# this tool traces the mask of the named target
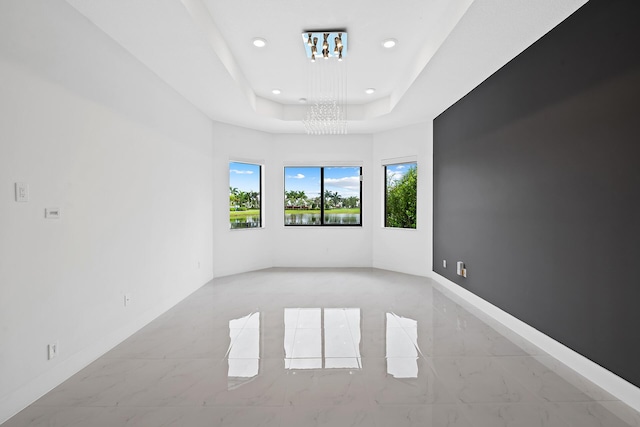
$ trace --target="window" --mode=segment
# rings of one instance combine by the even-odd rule
[[[259,228],[262,224],[261,217],[261,166],[256,164],[243,163],[237,162],[229,162],[229,180],[230,186],[229,201],[230,217],[229,215],[231,229]]]
[[[407,163],[388,165],[385,166],[385,210],[384,214],[385,222],[385,227],[400,228],[416,228],[417,210],[417,164],[415,163]]]
[[[320,226],[324,225],[337,226],[346,225],[357,226],[361,225],[361,206],[362,184],[361,179],[362,167],[284,167],[285,179],[285,226]]]

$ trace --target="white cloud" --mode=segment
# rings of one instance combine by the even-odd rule
[[[360,186],[360,180],[359,176],[351,176],[353,177],[331,178],[325,178],[325,186],[347,190],[359,192]]]
[[[397,181],[401,179],[404,175],[407,172],[394,171],[387,169],[387,176],[390,181]]]
[[[387,178],[392,182],[398,181],[403,178],[403,176],[416,167],[415,163],[411,164],[405,164],[389,166],[387,168]]]
[[[293,176],[287,176],[287,178],[294,179],[302,179],[306,177],[302,174],[298,173],[297,175]]]
[[[249,175],[254,173],[253,171],[247,170],[243,170],[231,169],[230,171],[231,173],[240,174],[249,174]]]

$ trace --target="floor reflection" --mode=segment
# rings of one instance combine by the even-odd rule
[[[284,335],[285,369],[362,369],[360,350],[361,332],[360,308],[284,308],[284,315],[285,331]]]
[[[232,389],[246,383],[259,374],[260,366],[260,312],[253,312],[246,316],[229,321],[229,333],[231,341],[227,354],[228,364],[228,388]]]
[[[396,378],[418,378],[418,365],[417,361],[420,353],[417,341],[418,332],[417,331],[418,322],[412,319],[399,316],[394,313],[386,313],[386,353],[387,373]]]

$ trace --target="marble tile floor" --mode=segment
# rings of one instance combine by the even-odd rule
[[[344,426],[402,427],[415,426],[496,427],[571,426],[640,426],[639,414],[551,357],[450,295],[429,279],[372,269],[269,269],[214,280],[2,425],[6,427],[65,427],[176,426],[185,427],[250,426],[279,427]]]

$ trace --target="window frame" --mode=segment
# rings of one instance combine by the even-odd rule
[[[286,172],[288,168],[307,168],[320,169],[320,223],[316,224],[286,224],[286,202],[284,208],[283,222],[285,227],[362,227],[363,221],[363,202],[362,198],[363,190],[363,166],[356,164],[348,164],[332,165],[328,165],[321,166],[315,165],[285,165],[283,168],[283,195],[286,201],[286,178],[287,174]],[[325,224],[325,186],[324,169],[326,168],[355,168],[359,169],[359,222],[356,224]]]
[[[402,165],[414,165],[417,171],[418,164],[417,160],[406,159],[408,160],[383,162],[382,164],[383,168],[383,175],[384,179],[383,192],[382,221],[382,227],[385,229],[418,230],[417,211],[418,198],[417,185],[417,180],[416,183],[416,227],[397,227],[388,225],[387,207],[388,201],[388,167]]]
[[[264,228],[263,209],[264,204],[263,199],[263,183],[264,165],[262,162],[247,160],[235,160],[229,159],[228,163],[229,165],[229,172],[231,172],[231,164],[242,164],[254,166],[258,166],[258,181],[259,189],[258,193],[259,205],[259,222],[258,226],[252,227],[233,227],[230,220],[231,218],[229,213],[229,230],[253,230],[260,229]],[[229,177],[229,183],[228,187],[231,188],[231,180]]]

